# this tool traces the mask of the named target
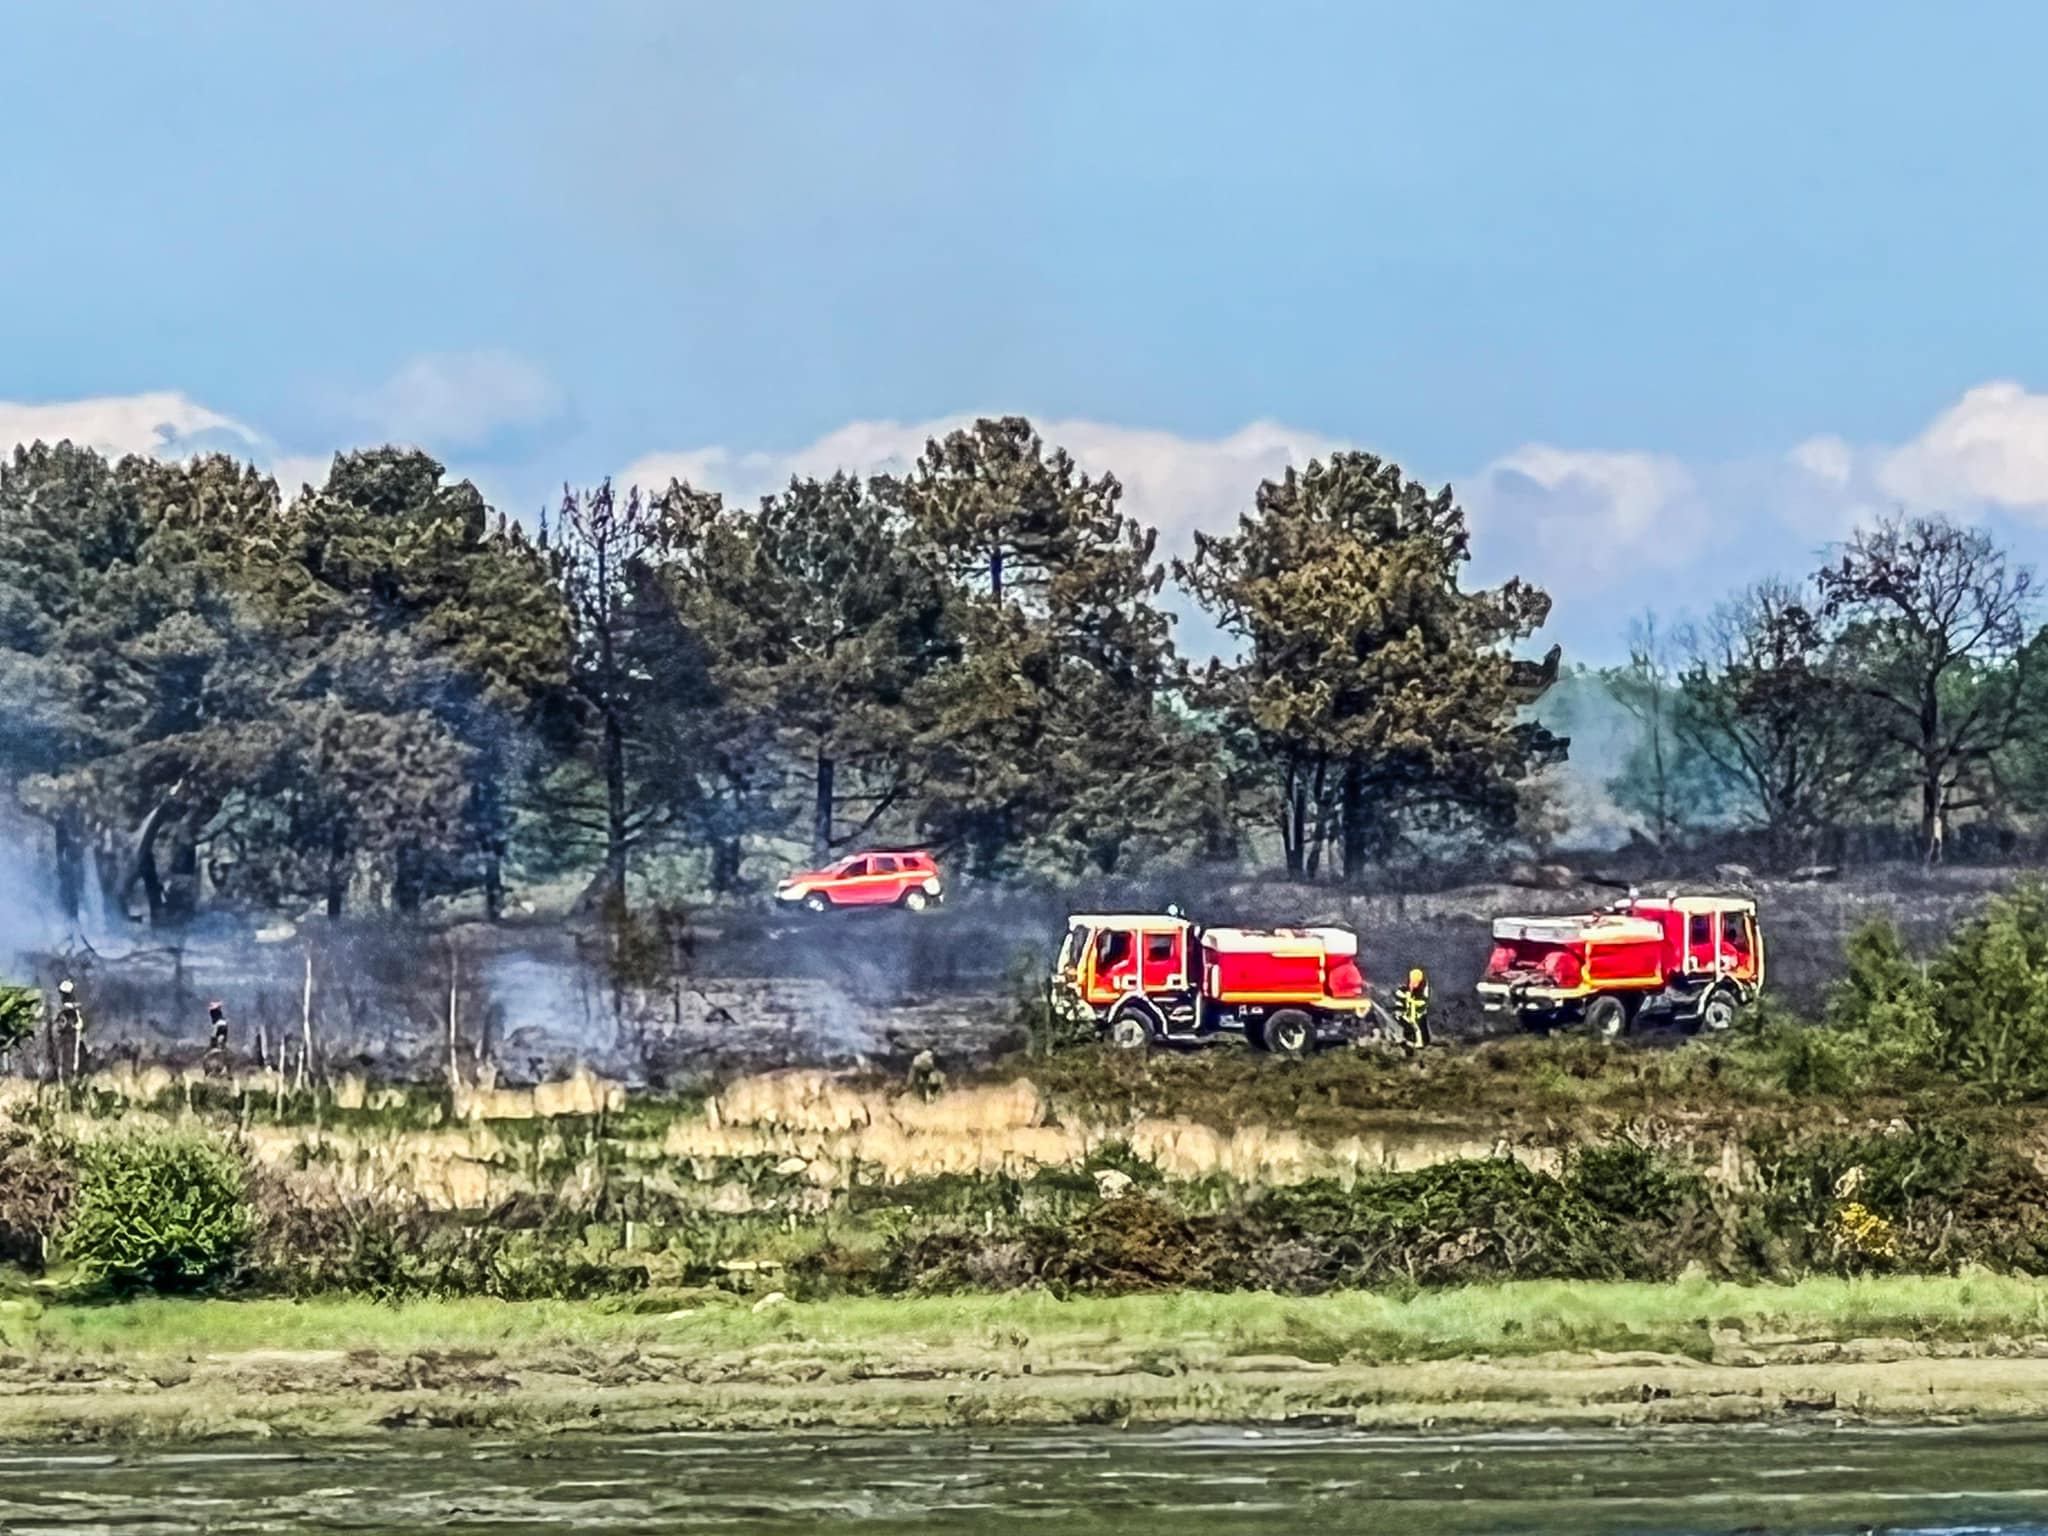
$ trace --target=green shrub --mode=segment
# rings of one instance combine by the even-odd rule
[[[124,1136],[80,1144],[76,1154],[76,1201],[62,1246],[87,1279],[166,1291],[200,1290],[234,1274],[252,1234],[246,1169],[239,1155],[216,1141],[186,1133],[144,1137]]]
[[[43,1001],[40,993],[33,989],[0,984],[0,1053],[4,1053],[33,1038],[42,1015]]]
[[[2031,882],[1992,902],[1982,917],[1964,925],[1927,970],[1931,997],[1911,1036],[1912,1052],[1929,1066],[1984,1086],[1996,1098],[2036,1097],[2048,1091],[2048,888]]]
[[[1862,925],[1847,941],[1842,972],[1828,988],[1824,1019],[1833,1028],[1876,1036],[1889,1036],[1924,1013],[1928,985],[1922,968],[1909,954],[1894,923],[1879,918]]]
[[[1795,1097],[1838,1100],[1848,1096],[1881,1064],[1879,1051],[1864,1027],[1873,1010],[1858,997],[1851,997],[1839,988],[1828,1004],[1831,1027],[1820,1028],[1801,1019],[1766,995],[1743,1011],[1738,1025],[1740,1053],[1763,1080]]]
[[[1705,1202],[1705,1184],[1695,1173],[1675,1170],[1648,1148],[1633,1140],[1620,1140],[1581,1148],[1571,1156],[1564,1179],[1572,1192],[1615,1221],[1670,1225],[1691,1207]]]
[[[0,1126],[0,1263],[12,1264],[34,1274],[42,1271],[49,1244],[63,1225],[75,1197],[71,1160],[62,1145],[11,1125]]]

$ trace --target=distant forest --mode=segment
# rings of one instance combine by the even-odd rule
[[[629,905],[653,877],[724,895],[761,889],[789,865],[881,840],[928,843],[971,877],[1108,875],[1205,861],[1349,882],[1418,852],[1544,846],[1569,833],[1556,785],[1571,744],[1530,708],[1558,678],[1560,658],[1516,655],[1549,616],[1550,597],[1523,582],[1466,590],[1467,523],[1449,488],[1429,489],[1371,454],[1338,453],[1247,489],[1250,511],[1172,562],[1120,507],[1120,490],[1012,417],[950,433],[901,477],[802,479],[748,507],[695,486],[571,491],[533,528],[506,519],[424,453],[391,447],[337,456],[323,485],[288,493],[256,468],[219,455],[174,464],[37,443],[0,464],[0,768],[15,814],[43,823],[55,887],[74,908],[89,876],[157,922],[207,908],[410,912],[436,897],[477,897],[495,917],[510,886],[568,882],[591,904]],[[1945,519],[1898,517],[1857,533],[1821,571],[1758,585],[1676,633],[1638,624],[1628,664],[1598,678],[1631,725],[1612,797],[1639,837],[1668,849],[1715,829],[1742,829],[1764,860],[1795,862],[1872,832],[1942,859],[1955,829],[2011,834],[2048,808],[2048,680],[2030,578],[1980,531]],[[1177,652],[1162,596],[1171,581],[1226,637],[1226,657],[1196,665]]]

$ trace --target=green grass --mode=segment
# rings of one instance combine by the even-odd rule
[[[589,1303],[420,1302],[398,1306],[346,1300],[308,1302],[144,1299],[104,1305],[61,1305],[0,1318],[0,1335],[14,1352],[139,1357],[314,1349],[401,1353],[458,1349],[510,1354],[564,1345],[663,1344],[721,1353],[795,1344],[886,1360],[906,1348],[1099,1347],[1231,1355],[1274,1353],[1325,1359],[1418,1360],[1570,1350],[1648,1348],[1704,1353],[1712,1329],[1733,1329],[1749,1337],[1955,1339],[2048,1333],[2048,1282],[1979,1274],[1944,1278],[1811,1279],[1784,1286],[1744,1286],[1701,1279],[1670,1284],[1526,1282],[1426,1292],[1407,1297],[1367,1292],[1290,1299],[1266,1294],[1195,1294],[1059,1300],[1047,1294],[841,1300],[754,1310],[727,1302],[696,1306],[678,1297],[681,1315],[627,1312]]]

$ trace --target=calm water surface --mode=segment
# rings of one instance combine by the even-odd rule
[[[427,1532],[974,1532],[1022,1529],[1054,1536],[1163,1531],[1177,1535],[1320,1536],[1325,1532],[1712,1535],[1727,1533],[1990,1533],[2048,1536],[2048,1435],[2036,1428],[1902,1431],[1743,1428],[1730,1430],[1407,1437],[1334,1431],[1005,1434],[896,1434],[516,1441],[428,1434],[296,1449],[271,1445],[173,1450],[0,1452],[0,1530],[14,1536],[48,1533]]]

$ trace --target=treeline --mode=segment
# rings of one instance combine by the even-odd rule
[[[218,900],[250,908],[415,909],[429,897],[478,892],[497,915],[509,877],[578,876],[592,898],[619,903],[653,859],[687,856],[719,891],[755,886],[796,843],[817,857],[882,837],[932,842],[974,873],[1120,871],[1154,858],[1230,860],[1274,846],[1295,873],[1357,872],[1418,835],[1511,834],[1526,818],[1535,771],[1562,760],[1566,745],[1518,715],[1554,672],[1508,654],[1546,618],[1548,597],[1522,583],[1466,592],[1467,522],[1448,489],[1432,492],[1370,454],[1338,454],[1261,485],[1235,533],[1206,537],[1169,571],[1109,475],[1091,478],[1020,419],[984,420],[933,443],[902,477],[802,479],[746,508],[701,487],[571,492],[529,531],[421,452],[388,448],[337,456],[323,485],[288,495],[255,468],[218,455],[174,464],[38,443],[0,465],[0,774],[51,833],[64,901],[75,911],[90,873],[161,920]],[[1231,657],[1196,668],[1177,652],[1163,597],[1170,578],[1224,635]]]
[[[1634,626],[1629,663],[1606,674],[1608,685],[1639,725],[1638,741],[1612,791],[1654,842],[1670,848],[1711,827],[1737,824],[1759,834],[1768,853],[1784,862],[1905,834],[1928,862],[1941,861],[1956,830],[2006,837],[2031,825],[2048,807],[2048,630],[2039,625],[2032,572],[2015,565],[1984,531],[1943,518],[1895,516],[1853,534],[1833,560],[1802,580],[1766,580],[1717,608],[1706,621],[1662,632],[1648,619]]]

